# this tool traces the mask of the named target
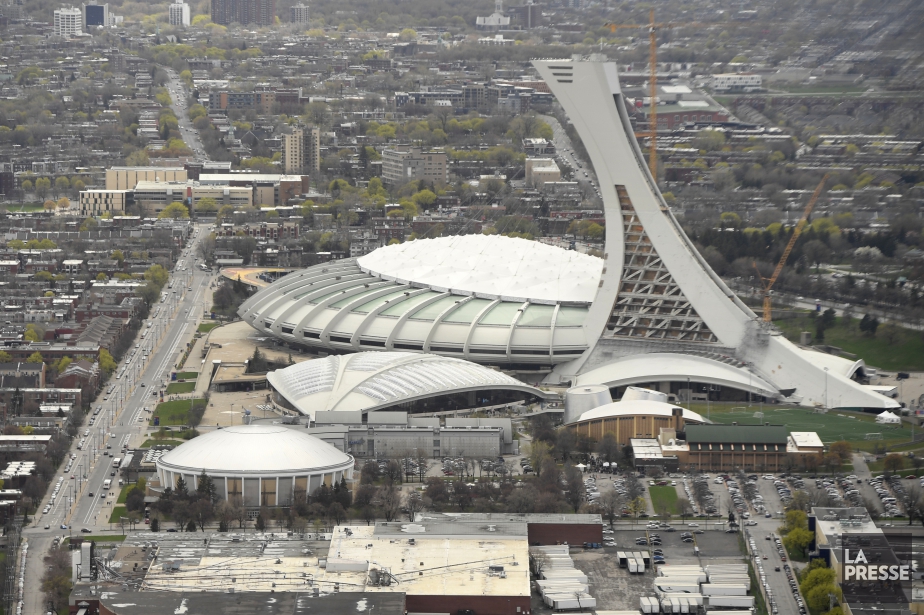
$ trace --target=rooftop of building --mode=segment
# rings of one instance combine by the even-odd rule
[[[731,425],[713,424],[711,425],[690,425],[685,428],[687,442],[691,444],[707,443],[714,444],[786,444],[789,436],[789,430],[783,425]]]

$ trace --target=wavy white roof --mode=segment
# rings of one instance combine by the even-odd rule
[[[708,422],[702,416],[697,413],[672,404],[650,400],[632,400],[609,403],[585,412],[577,419],[578,422],[596,419],[635,415],[672,416],[673,408],[681,408],[685,422],[704,423]]]
[[[279,426],[255,425],[245,425],[225,428],[207,433],[185,443],[163,455],[157,462],[158,466],[173,471],[191,472],[198,475],[203,469],[210,474],[233,473],[250,474],[283,473],[303,471],[337,470],[352,467],[353,459],[329,444],[306,433]]]
[[[373,410],[398,403],[463,391],[493,389],[514,389],[543,397],[542,392],[498,371],[464,360],[436,355],[399,352],[363,352],[350,355],[333,356],[303,362],[269,373],[267,378],[273,389],[303,414],[313,416],[318,411],[346,411]]]
[[[501,236],[466,235],[418,240],[384,247],[357,259],[362,270],[383,279],[426,286],[439,291],[450,290],[492,299],[505,298],[538,302],[593,302],[602,271],[603,261],[599,258],[529,240]]]

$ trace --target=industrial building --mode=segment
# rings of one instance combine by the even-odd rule
[[[196,489],[198,478],[203,472],[213,480],[220,499],[240,497],[246,508],[288,506],[299,493],[310,494],[323,484],[330,486],[343,480],[351,481],[354,467],[353,458],[322,441],[302,431],[274,425],[242,425],[216,430],[184,443],[156,459],[156,472],[162,487],[175,487],[181,476],[190,490]]]
[[[407,411],[412,413],[443,412],[480,406],[500,405],[524,400],[543,399],[546,395],[541,391],[500,372],[465,360],[428,354],[392,352],[388,353],[362,352],[348,355],[338,355],[302,362],[268,373],[266,379],[270,386],[274,403],[284,408],[314,418],[319,411],[359,412],[367,414],[383,410]]]
[[[414,417],[405,412],[370,412],[364,422],[362,412],[321,412],[316,412],[310,434],[357,458],[392,458],[412,456],[416,453],[435,458],[461,456],[492,459],[502,455],[519,455],[519,449],[510,418],[446,418],[443,425],[438,417]]]
[[[554,160],[550,158],[526,158],[525,179],[527,185],[539,187],[547,183],[560,181],[561,177],[561,172],[558,166]]]

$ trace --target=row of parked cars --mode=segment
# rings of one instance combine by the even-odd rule
[[[886,516],[894,517],[903,515],[900,503],[905,497],[906,493],[904,487],[901,482],[901,477],[897,475],[893,475],[887,478],[883,476],[878,476],[870,479],[870,485],[874,488],[882,503],[885,510]]]

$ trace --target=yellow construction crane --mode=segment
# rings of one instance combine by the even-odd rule
[[[721,23],[703,23],[699,22],[677,23],[666,22],[657,24],[654,20],[654,9],[650,9],[650,20],[648,24],[620,24],[608,23],[604,24],[613,34],[619,29],[638,29],[647,28],[649,36],[649,63],[650,67],[649,88],[650,101],[649,128],[647,132],[636,133],[636,137],[646,137],[650,138],[649,167],[653,178],[657,183],[657,156],[656,152],[657,128],[657,30],[679,27],[697,27],[717,25],[729,25]]]
[[[768,322],[772,322],[771,303],[771,289],[779,277],[792,251],[797,240],[807,223],[810,215],[824,188],[826,182],[829,176],[826,174],[816,188],[806,206],[802,217],[797,224],[789,241],[775,269],[770,278],[760,278],[764,285],[763,300],[763,321]],[[757,268],[756,263],[754,263],[755,270]]]

